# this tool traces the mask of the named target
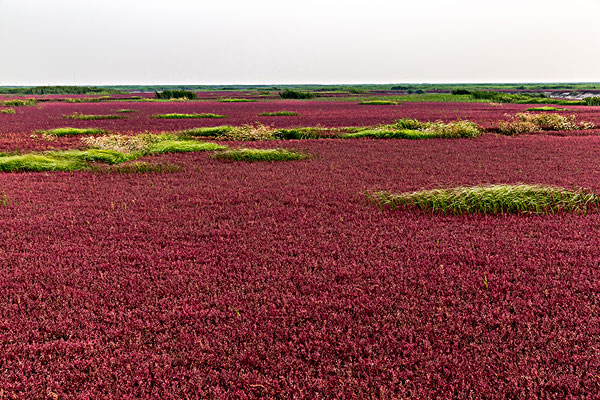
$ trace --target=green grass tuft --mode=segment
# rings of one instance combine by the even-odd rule
[[[132,113],[137,111],[138,110],[126,109],[120,109],[115,112],[122,113]]]
[[[214,113],[191,114],[171,113],[169,114],[157,114],[152,116],[152,118],[167,119],[178,119],[199,118],[226,118],[226,116],[224,115],[212,114]]]
[[[223,160],[254,162],[266,161],[270,162],[277,161],[283,161],[302,160],[308,158],[309,155],[301,152],[284,149],[261,149],[239,148],[215,153],[215,158]]]
[[[63,117],[68,119],[87,120],[95,120],[118,119],[123,119],[127,116],[111,114],[107,115],[98,115],[84,114],[76,112],[72,113],[74,114],[67,115],[63,115]]]
[[[204,137],[220,137],[227,134],[231,132],[235,129],[233,126],[223,125],[224,126],[210,127],[202,127],[179,131],[178,134],[185,136]]]
[[[21,154],[23,155],[0,156],[0,171],[5,172],[54,171],[72,171],[82,169],[86,164],[80,160],[75,159],[55,157],[51,155],[41,154]]]
[[[298,113],[290,111],[279,111],[275,112],[265,112],[258,115],[262,116],[296,116],[299,114]]]
[[[114,150],[94,149],[88,149],[84,150],[69,150],[49,152],[45,154],[57,158],[75,160],[88,163],[91,162],[99,162],[109,164],[116,164],[129,161],[137,158],[137,155],[130,153],[122,153]]]
[[[10,107],[30,106],[34,106],[37,105],[37,101],[34,97],[29,99],[15,99],[3,101],[0,102],[0,105]]]
[[[370,200],[382,207],[388,207],[392,209],[403,208],[417,208],[426,212],[450,214],[503,214],[507,213],[526,214],[554,214],[560,212],[573,212],[586,213],[590,208],[600,206],[600,197],[593,192],[583,189],[571,191],[560,187],[537,185],[491,185],[427,190],[397,194],[380,191],[366,194]]]
[[[152,144],[148,150],[148,154],[174,153],[177,152],[189,152],[212,151],[226,150],[227,147],[215,143],[207,142],[202,142],[194,140],[163,140]]]
[[[8,108],[0,110],[0,113],[3,114],[16,114],[16,110],[15,110],[12,108]]]
[[[397,105],[398,103],[394,101],[384,100],[364,100],[366,101],[361,101],[357,104],[362,105]]]
[[[425,139],[438,137],[433,134],[416,130],[406,129],[397,130],[395,129],[388,129],[384,127],[379,128],[368,129],[353,133],[344,134],[340,137],[349,139],[354,138],[366,138],[389,139]]]
[[[108,132],[102,129],[90,128],[78,128],[66,127],[64,128],[59,128],[47,130],[37,130],[36,133],[38,134],[54,136],[63,136],[86,135],[100,135],[105,134]]]

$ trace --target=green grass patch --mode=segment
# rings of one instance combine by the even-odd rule
[[[284,149],[261,149],[239,148],[237,149],[232,149],[215,153],[215,158],[222,160],[240,161],[249,162],[255,162],[268,161],[266,162],[283,161],[302,160],[309,157],[309,155],[301,152]]]
[[[38,130],[34,133],[45,135],[56,136],[64,136],[87,135],[100,135],[105,134],[108,132],[102,129],[92,128],[78,128],[67,127],[63,128],[59,128],[46,130]]]
[[[536,107],[528,108],[524,111],[567,111],[569,110],[564,108],[560,108],[549,106],[544,106],[542,107]]]
[[[205,113],[197,114],[195,113],[191,114],[171,113],[169,114],[157,114],[152,116],[152,118],[167,119],[178,119],[201,118],[226,118],[226,115],[221,115],[210,113]]]
[[[43,171],[72,171],[84,168],[87,164],[80,160],[76,159],[56,157],[50,154],[38,154],[33,153],[29,154],[4,156],[0,156],[0,171],[5,172],[28,172],[32,171],[36,172]]]
[[[386,100],[363,100],[365,101],[361,101],[357,104],[362,105],[397,105],[398,103],[394,101]]]
[[[225,98],[217,100],[220,102],[257,102],[257,100],[255,99],[234,98],[233,98]]]
[[[126,109],[120,109],[115,112],[122,113],[132,113],[137,111],[138,110]]]
[[[184,136],[203,137],[220,137],[225,135],[233,131],[236,127],[225,125],[221,126],[213,127],[203,127],[195,128],[184,130],[177,132],[179,134]]]
[[[136,154],[128,153],[122,153],[114,150],[98,149],[87,149],[85,150],[72,150],[56,151],[45,153],[50,156],[61,159],[66,159],[79,161],[87,163],[94,162],[98,162],[108,164],[116,164],[133,160],[138,157]]]
[[[349,139],[364,138],[389,139],[426,139],[440,137],[430,133],[408,129],[391,129],[382,127],[380,128],[366,129],[358,132],[343,134],[341,138]]]
[[[16,114],[16,110],[15,110],[12,108],[8,108],[0,110],[0,113],[3,114]]]
[[[0,102],[0,105],[8,107],[34,106],[37,105],[37,100],[32,98],[33,99],[15,99],[3,101]]]
[[[214,143],[206,142],[202,142],[194,140],[163,140],[151,144],[148,150],[148,154],[176,153],[177,152],[190,152],[213,151],[226,150],[228,147]]]
[[[432,122],[421,122],[415,119],[400,119],[395,124],[387,125],[382,125],[375,127],[363,129],[356,132],[352,132],[343,134],[339,137],[348,139],[357,138],[397,139],[420,139],[443,138],[472,138],[480,136],[484,130],[480,126],[468,120],[445,123],[440,121]]]
[[[290,111],[279,111],[275,112],[265,112],[258,115],[262,116],[296,116],[299,114],[298,113]]]
[[[583,189],[569,190],[559,187],[540,185],[490,185],[444,189],[435,189],[396,194],[381,191],[367,194],[370,201],[382,207],[388,207],[394,210],[398,208],[416,208],[427,212],[449,214],[503,214],[507,213],[526,214],[554,214],[560,212],[573,212],[584,213],[600,204],[600,197],[591,191]]]
[[[68,119],[85,120],[97,120],[118,119],[123,119],[127,116],[113,114],[105,115],[100,115],[84,114],[76,112],[72,113],[74,114],[67,115],[63,115],[63,117]]]

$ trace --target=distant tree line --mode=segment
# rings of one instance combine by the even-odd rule
[[[123,93],[119,90],[106,88],[82,86],[37,86],[35,87],[2,88],[0,88],[0,93],[7,94],[36,95],[59,94],[81,94],[85,95],[102,94],[110,94]]]

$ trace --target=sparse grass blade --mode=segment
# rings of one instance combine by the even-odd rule
[[[591,208],[596,208],[600,203],[600,196],[586,189],[570,190],[558,187],[539,185],[522,185],[492,185],[426,190],[406,193],[394,194],[383,191],[368,193],[368,198],[379,206],[393,209],[402,208],[417,208],[426,212],[450,214],[502,214],[506,213],[527,214],[554,214],[560,212],[572,212],[585,213]]]

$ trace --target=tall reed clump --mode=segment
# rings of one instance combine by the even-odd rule
[[[354,133],[350,133],[340,136],[343,138],[360,138],[364,137],[389,139],[393,138],[416,139],[441,138],[473,138],[478,137],[482,134],[483,130],[478,124],[467,120],[462,120],[445,123],[440,121],[432,122],[421,122],[415,119],[400,119],[395,124],[387,125],[382,125],[373,128],[369,128]]]
[[[447,189],[436,189],[394,194],[383,191],[367,193],[368,199],[383,208],[387,207],[394,210],[398,208],[415,208],[427,212],[449,214],[503,214],[507,213],[526,214],[553,214],[561,212],[573,212],[584,213],[600,204],[600,196],[586,189],[568,190],[564,188],[542,185],[521,185],[488,185],[468,187],[458,187]]]
[[[280,98],[285,99],[311,99],[316,97],[317,96],[313,93],[309,92],[305,92],[294,90],[289,90],[289,89],[283,91],[279,93]]]
[[[193,91],[181,90],[165,90],[161,92],[155,92],[155,98],[160,99],[183,99],[192,100],[197,98],[197,94]]]
[[[544,131],[568,131],[590,129],[595,128],[596,124],[586,121],[578,122],[575,115],[565,116],[555,113],[526,113],[517,114],[508,121],[500,121],[498,125],[498,130],[501,134],[508,135],[514,135]]]

